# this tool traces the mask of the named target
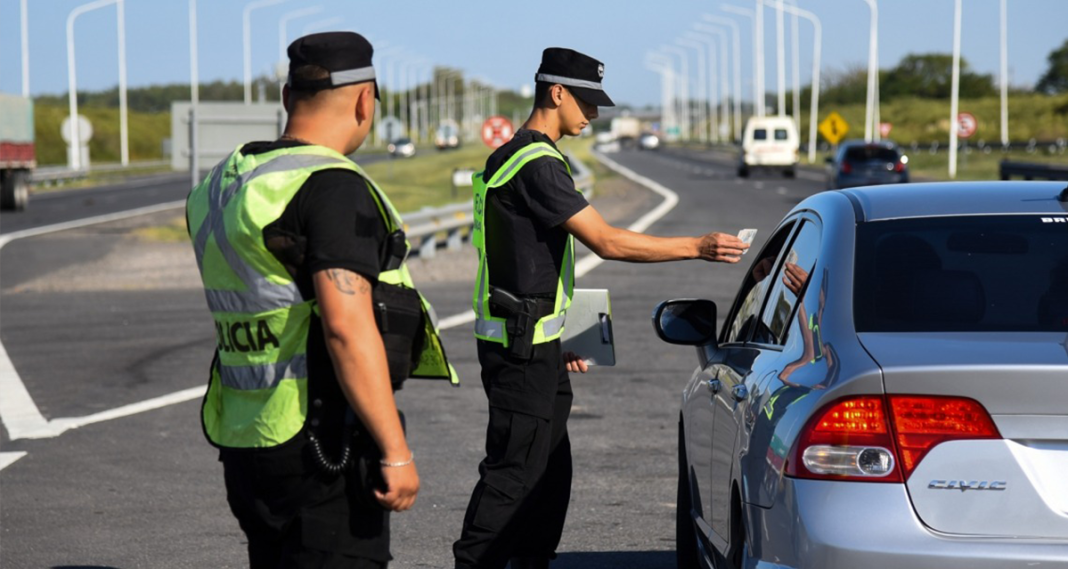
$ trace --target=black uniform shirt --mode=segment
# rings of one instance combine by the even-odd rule
[[[312,274],[329,269],[343,269],[359,273],[375,285],[380,271],[380,254],[388,231],[364,178],[352,171],[341,169],[326,169],[312,174],[294,196],[278,219],[265,227],[263,232],[265,245],[287,268],[305,299],[316,298]],[[321,400],[322,406],[309,406],[309,414],[324,424],[324,428],[341,434],[340,426],[331,427],[343,420],[348,405],[340,389],[326,345],[320,320],[313,314],[309,332],[307,350],[310,398]],[[304,143],[290,140],[249,143],[242,148],[242,154],[251,155],[300,146]],[[330,439],[333,432],[320,432],[320,436]]]
[[[547,156],[528,162],[507,184],[489,191],[485,216],[487,257],[490,284],[516,294],[553,298],[555,293],[569,233],[559,226],[589,205],[583,194],[577,191],[564,163],[555,157]],[[525,146],[534,142],[544,142],[556,148],[551,138],[535,130],[520,129],[509,142],[497,149],[487,160],[484,179],[488,181],[505,162]]]

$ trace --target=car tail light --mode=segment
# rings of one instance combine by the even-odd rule
[[[786,469],[787,475],[803,478],[889,482],[902,482],[898,467],[884,399],[880,396],[860,396],[838,400],[826,406],[816,413],[803,430],[792,450]]]
[[[799,435],[786,466],[786,475],[800,478],[884,482],[901,482],[908,479],[927,452],[940,443],[952,440],[983,439],[1002,438],[984,407],[970,398],[908,395],[890,395],[888,406],[885,397],[868,395],[844,398],[828,404],[813,416]]]
[[[899,173],[904,171],[905,169],[905,163],[901,161],[899,161],[895,163],[894,167],[894,171]]]
[[[984,439],[1001,439],[1000,434],[985,408],[975,400],[956,397],[890,395],[892,423],[906,480],[930,449],[938,444],[951,440]]]
[[[852,165],[848,162],[842,162],[840,169],[841,173],[846,174],[848,174],[852,172]]]

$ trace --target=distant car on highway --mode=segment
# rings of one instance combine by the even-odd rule
[[[747,177],[754,168],[761,168],[779,170],[787,177],[794,177],[799,154],[799,135],[792,117],[753,117],[748,120],[744,129],[737,170],[738,176]]]
[[[439,150],[459,149],[461,143],[459,126],[453,121],[446,119],[438,128],[435,133],[435,147]]]
[[[388,144],[387,149],[391,157],[409,158],[415,155],[416,151],[414,142],[408,138],[402,138]]]
[[[834,189],[873,185],[901,183],[909,183],[908,157],[902,154],[898,146],[891,141],[867,142],[860,140],[852,140],[841,143],[835,155],[826,159],[827,165],[826,171],[827,189]]]
[[[654,133],[647,132],[641,134],[638,138],[638,147],[642,150],[655,150],[659,148],[660,144],[660,138]]]
[[[682,392],[678,442],[677,544],[679,567],[871,568],[920,567],[959,569],[1041,566],[1068,567],[1068,405],[1068,190],[1064,182],[986,182],[861,188],[816,194],[797,205],[769,236],[754,260],[717,334],[717,306],[709,300],[681,299],[660,303],[653,315],[656,332],[666,342],[696,346],[696,368]]]

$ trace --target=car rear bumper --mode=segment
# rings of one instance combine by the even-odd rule
[[[896,484],[802,480],[784,478],[778,500],[771,509],[749,506],[748,532],[754,559],[746,565],[747,569],[830,569],[863,567],[867,569],[895,568],[984,569],[1031,566],[1047,568],[1068,568],[1068,536],[1063,540],[1049,540],[957,537],[932,532],[915,516],[904,485]]]

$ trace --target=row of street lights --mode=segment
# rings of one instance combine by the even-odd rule
[[[465,84],[462,71],[434,66],[429,58],[413,53],[400,46],[391,46],[383,41],[379,47],[379,66],[386,74],[379,79],[381,85],[388,85],[388,95],[385,102],[387,115],[394,116],[394,95],[396,95],[400,118],[407,130],[424,140],[431,136],[431,115],[436,111],[435,129],[444,121],[454,122],[457,113],[456,82],[460,83],[463,94],[462,127],[469,137],[476,137],[478,125],[474,122],[497,112],[498,90],[487,81]],[[127,167],[129,160],[125,28],[125,0],[96,0],[73,8],[67,19],[68,88],[70,123],[68,166],[75,170],[85,169],[80,150],[82,133],[78,112],[76,58],[74,27],[76,19],[82,14],[112,5],[116,6],[118,50],[121,164]],[[255,0],[245,5],[242,12],[244,103],[252,104],[251,17],[254,11],[281,4],[288,0]],[[189,0],[190,82],[193,119],[191,125],[195,137],[197,108],[199,103],[197,0]],[[322,13],[323,6],[311,6],[285,13],[278,19],[279,57],[277,72],[280,79],[284,77],[289,24],[294,20]],[[29,65],[28,0],[20,0],[20,18],[22,69],[22,95],[30,97]],[[303,28],[303,35],[338,25],[344,18],[332,17],[310,23]],[[192,172],[198,172],[194,156]]]
[[[737,140],[741,136],[740,51],[739,27],[734,19],[706,14],[671,45],[666,45],[646,54],[645,67],[661,75],[662,121],[669,130],[685,140],[691,139],[691,126],[708,124],[708,130],[698,129],[697,138],[702,142],[719,142],[721,138]],[[797,6],[797,0],[755,0],[755,9],[728,4],[720,7],[726,12],[751,19],[753,24],[752,114],[758,117],[766,116],[764,57],[764,5],[773,5],[776,11],[777,51],[777,115],[786,116],[784,16],[788,12],[792,17],[792,52],[793,116],[796,123],[800,115],[800,59],[798,18],[807,19],[813,27],[812,70],[812,90],[809,127],[808,161],[814,163],[819,105],[822,28],[819,17]],[[865,110],[865,141],[880,141],[880,118],[878,55],[878,0],[864,0],[870,11],[868,70]],[[958,113],[960,45],[962,1],[955,0],[953,52],[949,174],[952,179],[956,174],[957,119]],[[999,80],[1001,91],[1001,141],[1008,146],[1007,73],[1007,0],[1000,0],[1001,67]],[[729,28],[733,36],[734,74],[734,120],[733,137],[728,136],[730,119],[726,55],[726,31],[722,28]],[[697,101],[690,100],[689,52],[685,48],[697,49]],[[716,78],[716,47],[708,33],[718,37],[720,78]],[[721,108],[718,115],[713,97],[717,98]],[[707,46],[707,62],[702,50]],[[677,72],[674,57],[679,57]],[[717,96],[717,81],[721,87]]]

